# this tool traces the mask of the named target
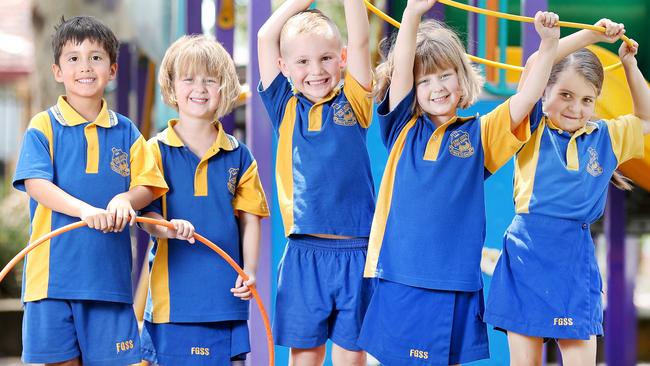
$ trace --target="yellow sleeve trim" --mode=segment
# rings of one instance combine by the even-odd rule
[[[372,90],[366,90],[349,72],[345,74],[343,91],[351,106],[359,124],[364,128],[368,128],[372,119]]]
[[[295,117],[297,101],[296,96],[289,99],[285,109],[284,118],[279,128],[276,161],[276,179],[278,199],[285,232],[285,236],[289,236],[294,222],[293,207],[293,164],[292,157],[293,145],[293,136],[295,124]]]
[[[644,154],[644,138],[642,121],[637,117],[633,115],[625,115],[611,120],[606,120],[605,123],[607,124],[613,151],[617,159],[619,165],[631,159],[638,158],[643,158]]]
[[[524,146],[518,154],[515,160],[514,190],[515,210],[517,214],[528,213],[533,191],[539,157],[539,152],[541,144],[541,139],[545,129],[545,120],[542,120],[529,141]]]
[[[130,169],[131,181],[129,189],[138,186],[147,186],[152,192],[155,199],[167,192],[168,187],[165,181],[159,164],[157,164],[158,159],[154,154],[155,150],[160,157],[160,152],[156,143],[147,143],[141,135],[130,148]]]
[[[53,133],[51,124],[49,116],[47,112],[43,111],[34,116],[29,122],[28,129],[32,128],[37,130],[43,133],[46,137],[48,141],[50,157],[51,161],[53,161]]]
[[[484,166],[492,173],[496,172],[499,168],[512,158],[512,157],[523,145],[530,137],[530,116],[526,117],[517,128],[515,131],[511,131],[510,103],[510,98],[489,113],[481,117],[481,140],[485,158]]]
[[[254,160],[249,167],[240,178],[233,203],[233,208],[237,211],[244,211],[261,217],[265,217],[269,216],[269,210],[265,195],[258,172],[257,164]]]

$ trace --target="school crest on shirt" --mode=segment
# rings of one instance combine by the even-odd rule
[[[130,172],[128,154],[118,148],[113,147],[111,151],[112,151],[112,156],[110,165],[112,170],[117,173],[124,177],[130,176]]]
[[[355,115],[351,106],[348,102],[343,102],[339,103],[334,103],[333,106],[334,111],[334,115],[333,119],[336,124],[343,126],[352,126],[356,124],[357,120]]]
[[[595,177],[596,177],[600,176],[603,172],[603,170],[598,161],[598,154],[596,150],[592,147],[588,148],[589,157],[589,161],[586,168],[588,173]]]
[[[228,170],[229,176],[227,184],[227,185],[229,192],[233,195],[235,194],[236,182],[237,177],[239,170],[239,168],[231,168]]]
[[[469,134],[464,131],[455,131],[450,134],[450,139],[449,150],[451,154],[457,157],[464,158],[468,158],[474,154],[474,149],[471,143]]]

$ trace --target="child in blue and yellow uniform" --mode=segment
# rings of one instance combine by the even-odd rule
[[[619,51],[632,97],[635,113],[608,120],[594,118],[596,100],[602,88],[604,75],[601,63],[593,53],[581,47],[597,42],[613,42],[623,34],[623,26],[604,19],[595,25],[606,27],[606,33],[581,31],[561,40],[558,49],[557,63],[553,68],[543,99],[538,103],[530,117],[532,136],[516,157],[514,196],[516,215],[505,234],[503,251],[495,270],[487,304],[485,321],[507,331],[512,365],[541,364],[543,338],[557,338],[565,365],[594,365],[596,361],[596,336],[603,334],[601,293],[602,283],[595,256],[594,247],[589,228],[592,223],[601,217],[605,206],[608,184],[617,167],[629,159],[643,157],[643,135],[650,133],[650,91],[636,63],[637,46],[622,45]],[[537,55],[533,55],[528,63],[535,63]]]
[[[469,107],[477,99],[482,83],[480,76],[469,62],[458,36],[438,22],[428,21],[420,24],[421,17],[436,1],[410,0],[406,7],[394,46],[377,70],[378,113],[383,141],[389,150],[389,157],[382,181],[371,232],[365,276],[379,279],[365,318],[359,342],[361,346],[385,365],[444,365],[468,362],[489,357],[486,325],[482,320],[483,298],[480,262],[485,233],[484,180],[508,161],[529,137],[528,114],[543,93],[555,55],[559,34],[554,13],[537,13],[534,26],[541,37],[539,62],[530,71],[531,76],[518,92],[487,115],[465,118],[457,117],[457,109]]]
[[[367,13],[362,0],[345,0],[344,4],[348,33],[347,48],[343,47],[339,31],[330,19],[317,10],[306,10],[313,0],[288,0],[273,14],[258,32],[258,43],[261,79],[259,91],[278,137],[276,172],[280,209],[288,242],[280,267],[274,319],[274,336],[277,344],[291,347],[291,363],[305,365],[321,365],[325,355],[325,343],[329,337],[333,342],[333,360],[336,365],[365,365],[366,355],[355,343],[372,289],[372,282],[362,279],[362,273],[374,206],[374,190],[366,144],[366,133],[371,119],[369,33]],[[342,82],[341,73],[347,63],[347,71]]]
[[[233,61],[223,47],[209,36],[184,36],[169,46],[161,64],[159,82],[164,101],[178,110],[179,118],[169,121],[168,127],[149,141],[170,189],[168,193],[143,210],[148,217],[170,219],[176,230],[148,224],[142,226],[154,237],[153,256],[142,340],[145,360],[163,365],[229,365],[232,361],[243,360],[250,349],[247,322],[249,314],[247,301],[251,298],[250,285],[254,284],[259,254],[260,218],[269,214],[265,197],[258,174],[256,162],[247,147],[225,132],[217,119],[231,111],[240,93],[240,87]],[[223,249],[241,266],[250,278],[246,282],[216,253],[202,245],[192,247],[194,228]]]
[[[54,106],[32,118],[25,135],[13,182],[16,188],[27,192],[30,197],[30,241],[81,218],[89,226],[60,235],[44,243],[28,255],[25,264],[22,299],[24,303],[23,334],[23,361],[29,363],[55,363],[65,365],[124,365],[139,362],[141,356],[137,323],[132,307],[131,262],[131,243],[126,224],[135,222],[135,209],[140,209],[165,192],[167,187],[143,138],[129,119],[108,109],[103,97],[106,84],[115,78],[118,41],[110,29],[92,17],[77,17],[60,22],[53,39],[54,61],[52,68],[55,79],[64,85],[65,93]]]

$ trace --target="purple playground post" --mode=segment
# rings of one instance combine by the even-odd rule
[[[524,64],[526,59],[537,50],[540,42],[540,38],[536,32],[532,23],[522,23],[522,45],[523,55],[522,64]],[[533,17],[537,11],[546,11],[548,8],[548,0],[522,0],[521,3],[522,15],[525,16]]]
[[[273,190],[273,148],[272,144],[273,136],[270,123],[257,90],[260,79],[258,64],[257,41],[257,33],[259,29],[271,14],[271,0],[257,0],[249,2],[248,11],[249,40],[248,45],[250,54],[246,80],[250,87],[252,94],[246,105],[246,141],[257,161],[259,173],[264,190],[270,203]],[[271,249],[271,219],[262,219],[262,227],[259,263],[257,273],[257,289],[268,312],[271,313],[271,281],[274,275],[271,265],[272,261]],[[251,338],[251,353],[248,361],[250,365],[262,365],[267,364],[268,356],[266,335],[261,316],[258,311],[252,311],[249,323]]]
[[[234,28],[235,20],[234,18],[235,14],[234,7],[235,0],[215,0],[216,17],[215,28],[215,37],[223,46],[230,55],[234,58]],[[220,25],[219,18],[225,2],[230,2],[233,8],[232,13],[233,19],[231,20],[233,26],[228,28],[222,28]],[[221,118],[220,121],[226,133],[233,134],[235,126],[234,110],[233,112]]]
[[[636,309],[633,302],[633,297],[636,271],[626,270],[635,258],[626,258],[625,230],[626,228],[625,193],[611,185],[609,185],[608,199],[605,214],[604,229],[607,241],[608,254],[607,259],[607,307],[605,313],[605,360],[607,365],[632,366],[636,364]],[[630,255],[633,251],[627,251]]]
[[[119,47],[117,63],[119,66],[119,70],[116,77],[117,90],[116,97],[116,112],[128,117],[130,117],[129,110],[129,95],[131,88],[131,77],[132,65],[130,44],[127,42],[122,42]]]
[[[189,35],[194,34],[203,34],[202,25],[201,8],[202,0],[186,0],[186,14],[185,33]]]

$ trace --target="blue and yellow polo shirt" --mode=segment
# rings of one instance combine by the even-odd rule
[[[388,97],[377,107],[382,138],[389,151],[389,156],[382,180],[372,227],[364,276],[377,277],[411,286],[441,290],[476,291],[482,288],[480,262],[485,233],[484,180],[509,160],[529,137],[528,120],[524,121],[515,133],[511,133],[511,123],[508,100],[483,117],[453,118],[438,127],[425,115],[413,115],[411,106],[415,103],[415,92],[411,91],[393,111],[389,111]]]
[[[276,160],[276,181],[280,208],[286,236],[293,234],[325,234],[364,237],[369,235],[374,205],[374,186],[366,144],[366,133],[371,120],[372,104],[369,91],[365,90],[350,74],[346,75],[342,86],[337,87],[326,97],[314,104],[301,94],[295,94],[289,82],[282,74],[278,75],[265,91],[258,88],[278,138],[278,146]]]
[[[152,154],[137,128],[125,117],[107,109],[105,100],[95,121],[88,122],[69,105],[64,97],[59,97],[57,104],[32,118],[25,134],[13,182],[15,188],[25,191],[24,180],[37,178],[48,180],[69,194],[95,207],[105,208],[113,197],[136,186],[149,186],[157,198],[168,189],[157,167]],[[23,277],[23,301],[34,301],[46,298],[95,300],[132,303],[131,266],[131,243],[128,229],[120,233],[105,233],[84,227],[57,236],[40,245],[27,256]],[[80,220],[54,211],[30,199],[30,242],[58,228]]]
[[[608,184],[615,169],[621,164],[633,158],[642,158],[644,153],[644,138],[641,120],[633,115],[626,115],[610,120],[589,121],[585,126],[571,134],[556,127],[550,119],[543,114],[541,100],[531,114],[531,138],[516,156],[514,190],[515,211],[519,214],[532,213],[592,223],[602,215],[605,207]]]
[[[178,122],[172,119],[167,128],[149,141],[159,166],[170,188],[168,192],[144,210],[158,213],[166,219],[182,219],[190,221],[198,233],[212,241],[231,256],[243,268],[242,250],[237,215],[240,210],[263,217],[268,216],[269,212],[265,196],[258,173],[257,164],[247,147],[223,131],[221,124],[217,123],[218,135],[212,146],[203,157],[196,156],[180,139],[172,127]],[[233,296],[230,291],[234,286],[238,275],[222,257],[201,243],[193,244],[183,240],[154,238],[154,243],[149,292],[144,318],[155,323],[180,322],[207,322],[248,319],[248,303]]]

